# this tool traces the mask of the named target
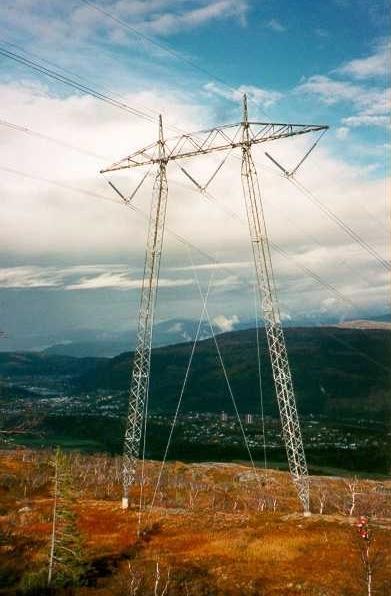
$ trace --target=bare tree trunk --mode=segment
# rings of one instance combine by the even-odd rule
[[[57,507],[58,481],[58,459],[56,453],[55,464],[54,491],[53,511],[52,516],[52,524],[51,543],[49,561],[48,575],[48,579],[47,583],[49,587],[51,582],[52,577],[54,556],[55,544],[56,523]]]
[[[158,590],[160,579],[160,575],[159,562],[157,558],[156,562],[155,575],[154,595],[154,596],[158,596]]]
[[[368,596],[371,596],[372,594],[372,572],[370,564],[369,566],[367,580],[367,592]]]
[[[347,482],[347,487],[349,494],[350,492],[351,501],[349,509],[349,516],[353,516],[354,511],[356,506],[356,497],[358,493],[359,484],[357,479],[356,477],[351,480]]]
[[[325,492],[320,492],[319,497],[319,514],[323,514],[327,496]]]
[[[165,583],[160,590],[160,584],[161,576],[159,563],[159,559],[156,559],[155,576],[154,592],[154,596],[166,596],[168,589],[170,581],[170,568],[167,569],[167,571]]]

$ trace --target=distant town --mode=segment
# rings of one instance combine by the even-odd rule
[[[65,380],[58,379],[56,383],[46,378],[35,379],[33,385],[30,379],[26,379],[15,388],[15,399],[0,402],[0,413],[4,419],[11,417],[25,416],[27,411],[30,418],[71,417],[80,418],[88,416],[116,421],[124,417],[126,411],[128,396],[126,391],[109,391],[100,390],[96,392],[68,394]],[[211,412],[185,412],[178,415],[175,434],[176,440],[191,446],[219,447],[219,449],[240,447],[244,446],[243,429],[250,449],[261,450],[265,444],[267,451],[283,450],[280,421],[267,415],[263,420],[259,412],[240,413],[241,426],[233,413],[223,411],[219,413]],[[309,414],[302,419],[303,440],[307,448],[312,451],[333,449],[351,452],[376,449],[385,450],[390,439],[391,432],[386,432],[384,424],[378,420],[352,419],[330,420],[323,416]],[[153,428],[161,428],[163,437],[172,424],[173,413],[149,411],[148,422]],[[24,390],[34,395],[33,399],[24,396],[18,397],[18,390]]]

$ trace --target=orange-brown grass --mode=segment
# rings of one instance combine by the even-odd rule
[[[85,544],[92,556],[96,554],[100,556],[109,555],[120,553],[129,548],[134,544],[137,539],[137,521],[134,515],[129,516],[121,510],[117,503],[88,500],[74,508],[78,515],[78,527],[84,539]]]
[[[307,519],[301,515],[296,496],[288,474],[274,471],[260,471],[258,479],[254,478],[251,468],[241,465],[167,464],[154,506],[150,508],[159,466],[158,462],[147,462],[145,473],[147,481],[143,490],[145,505],[140,517],[137,507],[139,492],[135,487],[131,495],[134,507],[125,512],[119,507],[120,479],[117,474],[118,462],[109,458],[79,455],[70,459],[75,481],[75,499],[72,505],[84,546],[84,555],[93,570],[89,585],[75,589],[75,594],[90,595],[129,594],[129,581],[135,577],[140,586],[138,594],[153,595],[157,560],[161,579],[160,591],[170,569],[168,595],[188,594],[192,596],[211,594],[232,596],[254,594],[360,595],[366,593],[358,533],[355,525],[356,517],[346,515],[351,503],[348,488],[342,479],[315,478],[313,510],[317,509],[316,490],[321,485],[328,494],[323,515],[315,513]],[[46,566],[51,526],[51,486],[52,468],[46,465],[49,454],[29,452],[23,458],[20,453],[2,452],[0,456],[0,466],[3,480],[0,502],[4,532],[0,550],[5,568],[19,574]],[[365,481],[360,486],[355,514],[370,513],[374,539],[372,549],[378,554],[374,570],[374,586],[378,594],[391,594],[391,580],[389,574],[391,545],[390,514],[384,495],[388,491],[380,483]],[[10,581],[1,593],[12,594],[19,583]]]

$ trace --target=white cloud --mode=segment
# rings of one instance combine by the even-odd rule
[[[328,297],[330,298],[326,298],[321,301],[320,308],[321,312],[326,313],[332,311],[333,309],[337,304],[337,300],[332,297]]]
[[[30,266],[20,266],[0,268],[0,288],[24,289],[35,288],[58,288],[63,287],[65,278],[76,275],[89,273],[92,274],[103,269],[100,265],[63,267],[28,265]],[[113,265],[114,270],[117,267]]]
[[[235,89],[231,90],[218,84],[213,82],[210,82],[204,85],[204,89],[209,93],[214,94],[234,102],[241,102],[245,93],[251,101],[263,107],[267,108],[279,101],[284,95],[278,91],[265,89],[251,85],[242,85]]]
[[[38,3],[33,1],[16,0],[11,3],[0,3],[0,20],[3,24],[4,30],[23,30],[27,35],[45,39],[46,44],[54,44],[71,38],[76,43],[83,40],[107,37],[111,42],[122,43],[133,43],[138,37],[114,20],[90,6],[78,3],[64,3],[59,0],[42,0]],[[96,0],[95,4],[118,19],[141,31],[163,36],[200,27],[219,20],[235,20],[241,25],[245,24],[249,7],[247,0],[195,0],[190,3],[186,0],[156,0],[140,1],[108,0],[102,3]]]
[[[183,323],[179,322],[175,322],[167,331],[168,333],[179,334],[186,341],[190,341],[192,338],[189,334],[184,327]]]
[[[214,0],[206,4],[202,3],[194,8],[168,11],[157,14],[152,14],[150,18],[141,23],[143,29],[154,34],[167,35],[181,31],[192,29],[217,20],[237,19],[243,25],[245,24],[248,7],[247,1],[243,0]],[[178,3],[173,1],[172,6],[175,9]]]
[[[8,173],[2,173],[2,234],[0,240],[4,263],[43,262],[48,255],[60,262],[81,262],[99,263],[108,259],[117,263],[130,262],[120,267],[104,266],[93,271],[69,271],[59,277],[57,271],[24,272],[25,281],[8,279],[8,287],[34,287],[86,289],[93,288],[137,288],[140,284],[147,221],[120,204],[113,204],[114,194],[98,174],[102,162],[40,139],[4,128],[0,143],[6,150],[6,164],[11,168],[32,173],[37,179],[24,178]],[[221,304],[223,294],[233,312],[245,319],[236,305],[251,299],[246,281],[251,283],[253,275],[240,176],[240,160],[230,156],[210,190],[214,198],[209,200],[195,191],[176,166],[169,167],[168,216],[161,275],[162,287],[192,287],[191,273],[182,281],[180,271],[191,271],[186,249],[168,233],[172,229],[210,255],[217,255],[222,267],[217,267],[210,298]],[[265,211],[271,238],[303,264],[339,287],[348,280],[347,295],[365,305],[366,296],[371,303],[386,304],[383,283],[376,278],[377,266],[370,257],[357,248],[292,186],[272,169],[263,152],[267,150],[287,167],[296,164],[308,148],[310,140],[303,137],[290,141],[276,141],[268,148],[263,145],[254,151],[254,158],[259,168]],[[91,151],[108,153],[114,161],[156,138],[155,126],[141,120],[131,119],[89,97],[55,97],[43,89],[20,85],[2,85],[2,117]],[[383,180],[366,178],[365,169],[349,165],[331,153],[331,146],[321,144],[300,169],[300,180],[318,194],[322,200],[383,255],[387,233],[383,230],[386,193]],[[305,308],[316,311],[317,306],[329,291],[319,287],[290,261],[274,253],[275,271],[281,287],[282,309],[294,315]],[[186,98],[156,87],[149,92],[129,94],[126,99],[130,104],[141,103],[156,109],[165,102],[188,131],[196,129],[211,117],[209,109],[189,103]],[[222,158],[205,156],[191,163],[191,172],[201,180],[206,180]],[[128,171],[112,178],[126,192],[135,187],[143,174],[138,171]],[[148,214],[153,179],[147,180],[133,204]],[[193,256],[204,288],[214,267],[207,263],[207,259],[195,252]],[[362,283],[361,275],[378,291],[378,296],[360,290]],[[109,201],[71,191],[69,187],[78,187],[107,198]],[[40,181],[40,177],[56,180],[70,186],[58,187]],[[189,307],[196,317],[200,306],[195,300]],[[227,216],[226,209],[238,213],[243,221]],[[178,316],[177,310],[168,314],[162,301],[163,316]],[[319,242],[326,249],[322,252],[313,251]],[[304,292],[297,292],[304,278],[306,282]],[[349,268],[339,262],[349,256]],[[189,302],[183,301],[184,317]]]
[[[230,317],[226,317],[225,315],[221,314],[213,318],[213,322],[214,324],[220,331],[225,332],[229,332],[233,330],[235,326],[235,325],[239,323],[239,318],[237,315],[233,315]]]
[[[91,277],[83,277],[75,282],[65,285],[65,290],[78,290],[101,289],[107,288],[124,289],[137,289],[141,287],[142,281],[139,279],[131,279],[127,273],[128,272],[117,273],[105,272]]]
[[[343,125],[352,126],[368,125],[381,126],[388,125],[388,113],[391,89],[384,89],[379,87],[359,85],[350,81],[343,81],[335,79],[325,75],[313,75],[296,87],[295,93],[301,93],[317,96],[324,104],[332,106],[341,103],[350,105],[357,113],[342,120]]]
[[[390,41],[386,40],[379,44],[374,53],[364,58],[354,59],[342,65],[334,70],[332,75],[313,75],[296,87],[295,92],[317,97],[325,104],[331,106],[342,104],[351,108],[355,113],[346,116],[340,121],[343,125],[339,130],[340,135],[347,134],[345,130],[350,127],[369,126],[386,127],[389,123],[389,108],[391,97],[391,88],[385,88],[386,78],[386,70],[390,46]],[[375,85],[370,80],[376,77],[379,79]]]
[[[129,268],[125,265],[80,265],[67,267],[41,266],[21,266],[0,268],[0,288],[9,289],[22,289],[49,288],[69,290],[82,290],[112,288],[110,289],[140,289],[142,284],[142,278],[132,278],[129,273]],[[162,277],[159,282],[159,288],[183,287],[195,284],[193,279],[173,279]]]
[[[214,281],[213,280],[212,287],[212,292],[215,288],[219,291],[226,291],[243,286],[243,278],[241,279],[235,275],[229,275],[225,277]]]
[[[183,323],[179,322],[176,322],[169,328],[167,330],[168,333],[178,333],[183,332]]]
[[[267,23],[266,27],[270,29],[275,32],[281,33],[286,31],[286,27],[277,19],[273,18]]]
[[[216,270],[218,271],[225,268],[234,269],[247,269],[254,264],[250,261],[237,261],[223,262],[219,261],[219,263],[207,263],[196,265],[191,265],[171,268],[172,271],[184,271],[201,270],[199,271],[208,270]]]
[[[65,290],[84,290],[109,288],[116,289],[140,289],[142,285],[142,279],[132,279],[126,272],[120,273],[111,273],[102,273],[97,276],[91,277],[83,277],[78,281],[65,286]],[[159,279],[159,287],[163,288],[182,287],[194,284],[193,279],[171,279],[163,277]]]
[[[291,321],[292,319],[291,315],[289,313],[285,312],[281,312],[280,314],[282,322],[283,321]]]
[[[344,140],[348,137],[349,133],[349,127],[345,126],[344,126],[337,128],[335,133],[337,138],[340,140]]]
[[[363,112],[356,116],[352,116],[344,118],[342,118],[341,122],[349,127],[370,126],[374,126],[385,127],[390,125],[390,117],[385,115],[374,115]]]
[[[333,105],[339,102],[352,102],[356,105],[367,108],[372,107],[372,109],[384,111],[385,105],[384,91],[381,89],[363,87],[349,81],[343,81],[337,80],[325,75],[313,75],[297,87],[295,91],[317,95],[326,105]],[[372,105],[379,102],[380,106]]]
[[[113,276],[117,272],[122,272],[126,271],[126,265],[76,265],[65,267],[34,265],[7,267],[0,268],[0,288],[17,289],[44,288],[52,288],[63,289],[66,285],[68,280],[77,278],[78,279],[82,276],[88,276],[92,278],[102,275],[107,275],[106,271],[110,270]]]
[[[51,288],[61,286],[62,277],[56,270],[51,268],[46,270],[41,267],[18,266],[16,267],[8,267],[0,269],[0,288],[12,288],[16,289],[27,288]]]
[[[156,139],[156,123],[148,123],[92,99],[44,85],[21,82],[1,85],[2,118],[23,125],[95,154],[108,154],[108,161],[75,152],[38,138],[2,128],[0,142],[3,153],[2,166],[33,174],[33,179],[2,172],[2,264],[19,263],[21,267],[6,267],[1,271],[4,288],[47,288],[48,293],[67,288],[68,301],[73,301],[72,290],[85,290],[85,302],[91,299],[87,289],[136,289],[123,298],[136,303],[145,246],[146,220],[124,207],[97,173],[101,167]],[[17,0],[0,4],[0,20],[5,31],[15,31],[15,39],[24,39],[25,50],[36,52],[93,81],[93,87],[106,86],[123,95],[123,101],[154,114],[163,112],[166,134],[172,133],[167,123],[188,130],[204,128],[215,122],[211,94],[235,103],[217,102],[239,122],[242,93],[263,108],[274,106],[284,97],[280,91],[245,84],[232,91],[213,82],[206,85],[208,103],[200,85],[190,85],[178,59],[168,63],[168,53],[161,53],[165,60],[151,60],[151,47],[100,13],[77,2],[66,3],[55,0]],[[227,209],[237,212],[245,220],[240,174],[240,159],[229,158],[210,188],[217,201],[208,201],[195,192],[174,165],[170,166],[168,216],[161,275],[161,287],[176,289],[165,292],[159,305],[165,318],[199,314],[200,305],[190,272],[187,256],[187,251],[168,232],[173,229],[211,256],[217,254],[222,266],[208,265],[206,256],[195,255],[202,286],[206,289],[211,270],[216,270],[210,297],[211,313],[232,312],[247,320],[246,304],[253,299],[248,287],[253,275],[247,225],[227,216]],[[253,151],[259,171],[270,237],[297,260],[337,287],[360,306],[387,309],[388,289],[376,263],[318,211],[288,181],[281,179],[264,157],[265,145]],[[319,145],[302,167],[298,177],[381,254],[386,254],[388,235],[385,225],[385,183],[369,171],[378,164],[354,167],[335,154],[332,142]],[[335,135],[346,140],[350,127],[385,124],[387,105],[376,72],[380,74],[382,60],[374,55],[344,64],[338,72],[305,80],[300,91],[328,105],[348,109]],[[168,35],[226,21],[243,25],[251,2],[228,0],[106,0],[97,0],[105,9],[150,35]],[[276,276],[281,292],[281,313],[319,312],[319,305],[331,292],[319,286],[300,269],[273,251]],[[309,146],[304,138],[273,143],[270,152],[287,167],[295,165]],[[205,181],[221,160],[223,155],[191,161],[190,170]],[[75,268],[27,266],[28,262],[100,262],[109,260],[129,265],[99,265]],[[135,187],[143,173],[130,171],[112,178],[126,193]],[[153,181],[148,179],[133,203],[148,215]],[[111,41],[128,46],[120,57]],[[363,157],[381,164],[384,154]],[[355,143],[356,156],[370,150]],[[338,302],[329,305],[329,309],[347,309]],[[59,187],[44,182],[44,177],[59,182]],[[73,191],[71,187],[85,189],[87,195]],[[187,299],[180,301],[181,286]],[[352,143],[345,143],[352,156]],[[194,288],[195,299],[187,300]],[[26,80],[30,72],[21,71]],[[9,71],[11,81],[16,71]],[[169,304],[169,294],[176,296]],[[114,316],[111,303],[107,309]]]
[[[379,46],[375,52],[369,56],[363,58],[351,60],[340,67],[336,70],[337,73],[348,75],[358,79],[365,79],[377,77],[385,77],[390,54],[390,45],[389,41],[385,41],[379,45]]]

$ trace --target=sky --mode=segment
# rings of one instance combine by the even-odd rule
[[[132,202],[137,211],[125,207],[98,170],[157,139],[157,115],[162,113],[165,136],[241,121],[242,93],[247,93],[251,121],[327,124],[330,128],[294,176],[301,188],[289,181],[265,155],[266,150],[290,171],[317,140],[311,135],[259,145],[254,150],[269,234],[274,247],[272,252],[283,320],[316,323],[389,313],[389,271],[380,260],[389,258],[387,189],[390,180],[386,157],[389,146],[389,9],[387,1],[371,0],[109,0],[4,0],[0,5],[0,126],[2,218],[0,269],[0,329],[5,333],[0,349],[36,349],[93,333],[101,337],[135,329],[143,270],[144,248],[154,172],[150,173]],[[240,155],[230,155],[209,188],[210,196],[202,196],[175,164],[168,167],[169,198],[156,321],[199,318],[202,309],[195,276],[205,289],[210,282],[209,310],[216,327],[225,332],[254,319],[253,271],[240,178]],[[201,157],[185,165],[195,178],[206,182],[223,157]],[[145,173],[129,170],[108,178],[129,195]],[[85,93],[35,70],[37,64],[95,92]],[[335,223],[335,215],[368,245],[365,249]],[[197,248],[190,250],[176,240],[177,233]],[[116,106],[100,100],[98,94],[115,99]],[[221,265],[209,265],[214,257]]]

